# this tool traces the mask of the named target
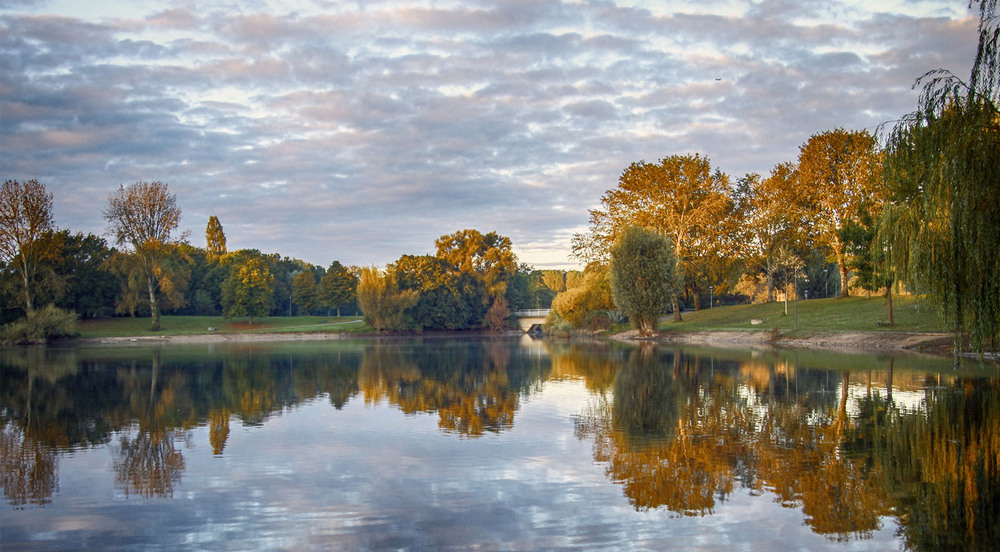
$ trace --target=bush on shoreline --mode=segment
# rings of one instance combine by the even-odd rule
[[[27,317],[8,324],[0,330],[0,343],[7,344],[45,344],[49,339],[68,337],[73,337],[79,334],[78,314],[58,308],[53,305],[49,305],[43,308],[33,311]]]

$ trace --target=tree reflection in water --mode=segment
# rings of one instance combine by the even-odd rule
[[[625,494],[637,509],[664,508],[685,516],[711,514],[739,485],[757,496],[769,491],[786,507],[801,508],[812,531],[836,540],[869,537],[887,515],[897,517],[907,546],[915,550],[992,550],[1000,536],[1000,387],[996,379],[956,379],[953,385],[926,385],[921,403],[903,407],[892,400],[892,359],[888,360],[884,396],[871,386],[871,372],[854,372],[867,379],[864,395],[852,398],[852,372],[843,371],[833,380],[829,371],[799,370],[787,361],[716,363],[715,359],[645,348],[636,350],[622,365],[614,381],[613,404],[598,398],[577,421],[577,434],[594,440],[594,459],[606,464],[608,477],[622,486]]]
[[[186,470],[184,454],[195,428],[204,427],[213,455],[223,455],[233,419],[245,426],[260,425],[287,408],[322,396],[338,411],[361,393],[365,402],[388,404],[406,413],[437,413],[440,430],[467,437],[502,433],[514,425],[522,397],[554,379],[581,378],[592,399],[574,422],[577,438],[593,440],[593,454],[637,511],[663,509],[683,517],[715,514],[738,491],[801,510],[811,530],[835,540],[866,538],[890,517],[897,520],[903,540],[911,550],[989,550],[1000,538],[1000,384],[995,377],[960,375],[910,366],[914,361],[853,357],[834,367],[823,357],[800,363],[796,353],[692,352],[660,347],[621,347],[605,343],[551,341],[526,352],[514,340],[365,341],[294,348],[233,346],[209,355],[176,349],[143,349],[73,352],[38,349],[0,350],[0,464],[4,498],[12,506],[47,505],[58,490],[59,454],[112,443],[114,484],[126,494],[150,498],[171,496]]]

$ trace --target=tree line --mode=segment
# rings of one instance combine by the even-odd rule
[[[292,258],[250,249],[228,252],[223,227],[216,216],[208,218],[205,248],[190,244],[185,236],[175,235],[182,214],[167,184],[160,182],[141,182],[121,187],[109,197],[105,215],[114,241],[110,244],[101,236],[54,228],[52,221],[53,197],[37,179],[23,182],[8,179],[0,189],[0,242],[4,263],[0,279],[5,307],[2,314],[5,321],[33,315],[39,303],[71,311],[86,319],[119,315],[151,317],[151,329],[159,329],[161,312],[183,315],[224,315],[228,317],[257,317],[290,313],[305,314],[357,313],[354,291],[356,276],[336,260],[326,269]]]
[[[0,190],[0,246],[3,262],[0,278],[4,322],[25,321],[32,327],[53,325],[52,319],[68,313],[87,318],[122,315],[151,317],[151,331],[161,328],[161,313],[255,319],[283,315],[364,315],[375,330],[504,328],[509,322],[512,309],[547,308],[558,289],[550,289],[544,284],[547,273],[517,262],[510,239],[495,232],[486,233],[466,229],[438,238],[436,256],[404,255],[385,270],[344,265],[335,260],[326,268],[295,259],[252,249],[228,251],[222,223],[213,215],[206,224],[204,248],[190,244],[187,235],[177,235],[181,211],[166,182],[135,182],[110,194],[104,213],[111,239],[54,228],[52,220],[53,196],[38,180],[6,180]],[[58,335],[58,328],[47,328],[48,335]]]

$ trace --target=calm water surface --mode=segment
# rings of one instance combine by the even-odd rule
[[[994,550],[1000,537],[1000,385],[995,364],[954,367],[949,359],[774,351],[649,348],[522,339],[437,339],[152,347],[0,350],[1,486],[0,549],[12,550],[785,550]]]

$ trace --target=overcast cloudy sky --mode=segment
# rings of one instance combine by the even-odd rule
[[[103,210],[110,192],[139,180],[163,180],[177,196],[191,243],[202,247],[208,216],[220,217],[231,249],[254,248],[319,264],[385,265],[403,254],[431,253],[437,237],[466,227],[509,235],[520,260],[540,268],[576,266],[568,257],[571,235],[587,229],[588,213],[630,162],[698,152],[733,178],[796,159],[799,146],[813,134],[840,127],[872,130],[916,107],[915,78],[940,66],[967,77],[975,51],[975,23],[964,0],[663,0],[461,0],[320,0],[178,1],[0,0],[0,178],[39,180],[53,192],[57,227],[104,234]]]

